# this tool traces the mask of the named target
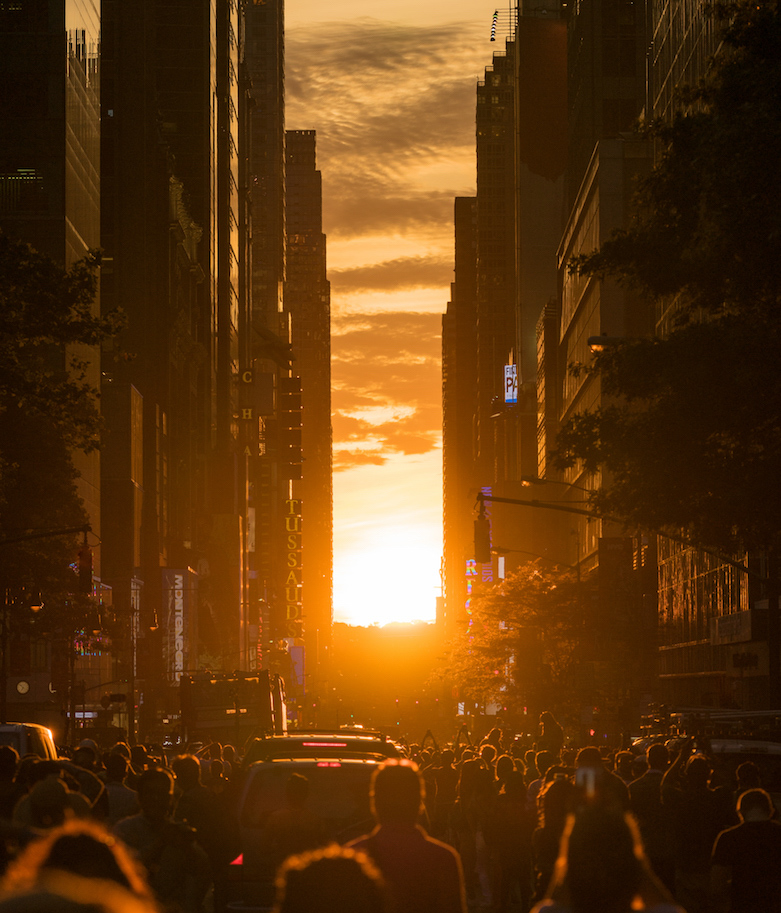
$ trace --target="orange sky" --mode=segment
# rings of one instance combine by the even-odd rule
[[[494,45],[488,39],[496,0],[431,0],[427,4],[408,0],[286,0],[286,67],[287,129],[316,129],[318,164],[323,176],[324,216],[332,294],[332,381],[334,454],[334,620],[363,625],[434,619],[442,548],[441,389],[441,316],[448,302],[453,265],[453,198],[475,193],[475,85],[495,50],[503,50],[503,33]],[[500,9],[506,23],[509,6]]]

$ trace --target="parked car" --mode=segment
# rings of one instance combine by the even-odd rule
[[[20,757],[32,754],[46,760],[57,760],[58,754],[51,730],[43,726],[32,723],[14,723],[0,724],[0,745],[8,745],[16,749]]]
[[[239,823],[241,836],[242,854],[232,865],[234,882],[240,882],[238,893],[242,899],[229,904],[231,910],[269,909],[272,905],[274,890],[274,863],[268,851],[269,842],[265,825],[270,815],[285,805],[285,790],[287,782],[293,772],[305,776],[309,783],[308,810],[320,818],[325,842],[345,843],[371,830],[374,824],[370,809],[370,783],[373,772],[382,761],[380,756],[357,757],[336,755],[316,756],[311,750],[309,757],[274,758],[254,763],[247,770],[239,804]]]

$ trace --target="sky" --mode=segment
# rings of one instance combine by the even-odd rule
[[[510,6],[500,5],[498,40],[489,42],[496,0],[372,0],[286,0],[286,129],[317,130],[317,160],[323,179],[323,215],[332,308],[332,399],[334,446],[334,620],[359,625],[435,620],[436,597],[441,595],[442,511],[441,326],[453,275],[453,197],[475,193],[475,87],[494,51],[503,51]]]

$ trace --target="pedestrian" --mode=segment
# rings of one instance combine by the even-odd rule
[[[577,754],[575,779],[576,785],[582,785],[587,789],[592,789],[600,793],[603,800],[609,799],[618,805],[623,812],[629,809],[629,794],[627,786],[621,778],[606,768],[598,748],[594,746],[589,746],[581,749]]]
[[[309,782],[305,775],[292,772],[285,784],[285,804],[268,816],[265,827],[268,852],[275,870],[287,857],[322,847],[327,842],[324,821],[308,806],[309,790]]]
[[[533,902],[537,902],[544,897],[553,877],[556,861],[559,855],[560,843],[575,792],[575,788],[570,778],[560,776],[546,785],[539,797],[539,823],[532,835],[533,889]]]
[[[81,877],[114,882],[138,897],[152,902],[152,894],[143,871],[122,842],[117,840],[99,822],[71,819],[30,843],[16,858],[3,878],[0,888],[3,892],[12,893],[44,886],[62,872]]]
[[[277,879],[277,897],[272,913],[391,913],[390,898],[384,880],[375,866],[365,854],[333,844],[325,848],[290,857],[281,869]]]
[[[581,802],[576,812],[569,816],[562,840],[554,878],[546,898],[534,908],[533,913],[631,913],[636,910],[645,910],[651,913],[683,913],[653,873],[644,854],[638,830],[632,818],[612,802],[605,803],[596,798]]]
[[[202,913],[203,901],[211,884],[211,876],[208,856],[196,841],[195,831],[187,825],[173,820],[174,785],[172,776],[167,769],[150,767],[139,777],[138,794],[141,811],[135,815],[124,819],[113,826],[114,833],[132,849],[148,874],[149,883],[158,901],[185,913]]]
[[[662,803],[661,786],[663,777],[669,763],[669,755],[667,747],[663,744],[653,744],[648,747],[646,754],[648,769],[643,775],[629,784],[630,808],[638,823],[646,852],[653,870],[671,892],[675,890],[675,858],[673,842],[673,824],[670,808]]]
[[[771,819],[774,809],[770,795],[764,789],[756,788],[743,792],[737,804],[741,823],[722,832],[716,839],[712,854],[711,885],[716,910],[720,913],[781,913],[781,824]]]
[[[122,754],[117,752],[109,754],[106,763],[105,790],[107,796],[108,812],[105,820],[108,825],[112,825],[124,818],[136,814],[140,809],[137,792],[129,787],[126,782],[128,767],[128,759]]]
[[[537,746],[538,750],[546,750],[551,752],[558,758],[564,746],[564,735],[563,728],[557,721],[550,711],[543,711],[540,716],[540,735],[537,742]]]
[[[734,823],[734,810],[732,796],[726,787],[712,789],[709,783],[711,767],[708,757],[695,751],[695,739],[688,739],[673,762],[663,776],[661,788],[662,801],[671,814],[675,863],[675,897],[688,913],[709,913],[711,854],[715,840],[720,832]]]
[[[416,765],[408,760],[388,759],[379,766],[372,777],[371,806],[377,825],[372,832],[348,844],[351,848],[365,852],[373,861],[385,879],[397,910],[407,913],[466,913],[464,881],[459,855],[453,848],[429,836],[416,823],[423,809],[424,793],[423,781]]]

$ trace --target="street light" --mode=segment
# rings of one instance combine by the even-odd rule
[[[626,337],[620,337],[610,336],[606,334],[588,337],[587,342],[587,346],[592,354],[597,354],[606,351],[607,349],[614,348],[623,343],[627,342]]]
[[[522,487],[528,488],[536,485],[551,484],[556,484],[561,485],[578,490],[590,495],[595,493],[594,489],[585,488],[574,483],[567,482],[562,480],[550,479],[528,476],[522,476],[521,481]]]

